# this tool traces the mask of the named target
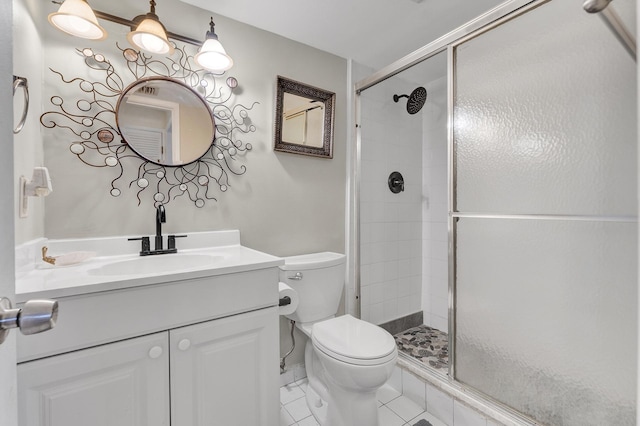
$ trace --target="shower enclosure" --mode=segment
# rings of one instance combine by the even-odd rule
[[[503,409],[547,425],[635,425],[637,337],[637,146],[636,67],[633,57],[598,15],[585,13],[579,1],[553,0],[528,2],[513,0],[355,85],[358,120],[356,181],[358,185],[356,268],[361,318],[389,328],[406,351],[401,362],[420,363],[435,376],[458,385]],[[634,33],[635,1],[617,0],[610,4]],[[419,88],[425,88],[426,101],[418,112],[403,103]],[[390,191],[390,173],[401,172],[404,191]],[[436,341],[443,336],[448,345],[442,349]]]

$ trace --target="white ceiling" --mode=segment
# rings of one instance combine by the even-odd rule
[[[381,68],[401,58],[503,2],[505,0],[180,0],[204,9],[314,47],[377,69]]]

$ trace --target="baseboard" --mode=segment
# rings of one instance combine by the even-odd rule
[[[394,335],[400,332],[419,325],[423,324],[423,313],[424,312],[420,311],[379,325],[379,326],[387,331],[391,334]]]

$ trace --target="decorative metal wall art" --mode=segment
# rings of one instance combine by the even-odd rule
[[[77,86],[80,90],[72,100],[53,95],[50,100],[55,109],[44,113],[40,119],[42,126],[51,129],[57,127],[73,135],[69,150],[88,166],[114,168],[120,172],[111,182],[110,194],[115,197],[122,195],[122,187],[127,185],[137,190],[138,206],[142,201],[141,195],[145,191],[151,192],[154,204],[167,203],[184,195],[200,209],[209,200],[214,200],[214,186],[223,193],[231,186],[230,177],[244,174],[247,167],[235,161],[252,149],[252,144],[243,142],[240,138],[257,130],[249,118],[249,112],[257,103],[247,106],[232,103],[232,95],[239,82],[234,78],[203,70],[194,65],[194,57],[176,45],[174,58],[159,60],[130,48],[122,48],[116,44],[126,62],[126,70],[118,72],[106,56],[89,48],[76,49],[89,69],[90,78],[77,77],[67,78],[62,73],[51,69],[63,83]],[[128,114],[147,116],[147,123],[134,124],[134,131],[123,136],[123,125],[119,123],[118,112],[122,105],[125,94],[130,94],[132,106],[143,104],[149,111],[128,110]],[[199,102],[183,105],[178,98],[199,97],[205,113],[201,117],[209,116],[211,120],[200,120],[207,128],[203,130],[193,127],[193,121],[181,124],[175,113],[181,107],[186,109],[180,116],[195,116],[186,111]],[[200,147],[197,154],[186,155],[185,160],[180,160],[180,152],[188,151],[190,140],[196,132],[202,133],[201,138],[210,137],[210,143]],[[154,114],[167,114],[169,124],[165,130],[149,129],[148,122]],[[134,171],[128,179],[125,172],[131,166]],[[160,93],[172,91],[163,99]],[[181,104],[165,108],[163,103],[168,104]],[[144,146],[148,141],[152,154]]]

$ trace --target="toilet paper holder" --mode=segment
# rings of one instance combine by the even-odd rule
[[[289,296],[285,296],[285,297],[279,299],[279,307],[285,306],[291,304],[291,299]]]

